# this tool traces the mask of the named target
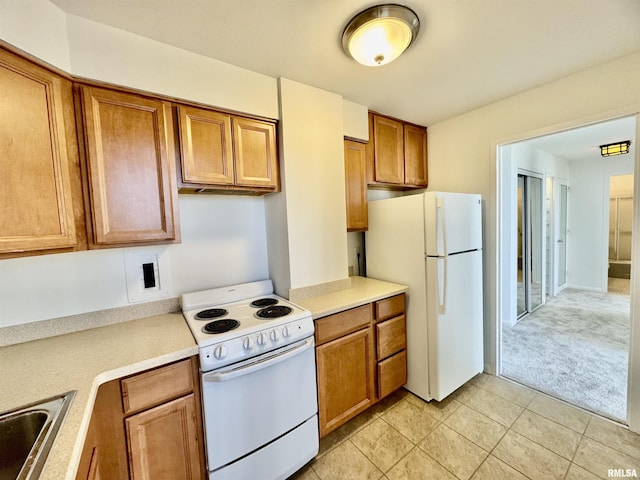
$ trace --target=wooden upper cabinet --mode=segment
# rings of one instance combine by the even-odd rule
[[[177,192],[174,167],[175,163],[175,150],[171,106],[169,102],[97,87],[81,86],[87,172],[94,242],[99,245],[135,244],[178,240],[179,228],[177,220]]]
[[[75,131],[72,85],[69,80],[12,53],[0,49],[0,177],[3,183],[0,193],[0,254],[18,254],[22,252],[49,251],[57,249],[78,249],[84,238],[83,206]]]
[[[347,231],[361,231],[368,229],[368,209],[366,175],[366,151],[365,144],[349,140],[344,140],[345,179],[347,226]]]
[[[235,176],[236,184],[240,186],[271,187],[275,189],[278,185],[278,160],[276,146],[275,124],[241,117],[233,117],[233,139],[235,158]]]
[[[230,115],[214,111],[184,106],[177,106],[179,123],[181,154],[181,165],[182,181],[187,183],[232,185],[234,180],[232,134]]]
[[[376,182],[396,184],[404,184],[404,147],[403,124],[398,121],[376,115],[374,115],[374,155],[375,159],[374,178]]]
[[[426,129],[412,125],[406,124],[404,127],[404,136],[405,184],[426,187],[428,183],[427,164],[427,133]]]
[[[428,184],[427,161],[427,129],[423,127],[369,112],[369,143],[372,145],[367,148],[367,181],[369,185],[397,189],[425,188]]]
[[[271,122],[247,118],[209,109],[177,105],[181,158],[180,177],[180,186],[185,189],[238,190],[260,193],[266,193],[277,190],[279,186],[279,175],[275,125]]]

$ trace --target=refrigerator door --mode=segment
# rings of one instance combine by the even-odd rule
[[[483,308],[482,275],[482,250],[478,250],[446,257],[427,257],[427,317],[429,364],[429,391],[430,397],[440,401],[483,370]]]
[[[426,400],[430,399],[428,395],[427,332],[426,276],[424,254],[425,250],[424,237],[424,204],[423,195],[407,196],[369,202],[369,227],[365,235],[366,241],[366,255],[367,277],[403,284],[409,287],[407,294],[407,355],[408,375],[406,388]]]
[[[428,256],[443,256],[459,252],[474,250],[482,248],[482,229],[481,196],[477,194],[469,194],[438,192],[427,192],[424,196],[425,204],[426,252]]]

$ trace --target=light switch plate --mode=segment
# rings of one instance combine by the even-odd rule
[[[170,269],[169,253],[166,247],[141,247],[124,249],[124,260],[127,290],[127,294],[129,303],[136,303],[169,297],[170,292],[168,277],[170,277],[169,267]],[[145,288],[143,264],[152,264],[155,281],[155,285],[151,287]]]

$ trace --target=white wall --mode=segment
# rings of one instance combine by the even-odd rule
[[[485,281],[485,334],[486,370],[494,371],[496,355],[497,281],[497,248],[496,145],[543,134],[603,119],[603,117],[632,113],[640,103],[640,52],[638,52],[495,103],[429,127],[429,162],[430,190],[451,190],[481,193],[485,201],[484,249]]]
[[[270,256],[270,271],[274,277],[278,293],[288,296],[288,289],[305,287],[343,279],[348,276],[345,186],[343,128],[343,104],[341,96],[286,79],[280,78],[280,109],[281,113],[280,134],[282,181],[283,193],[277,198],[267,200],[268,233]],[[288,251],[277,246],[288,244]],[[283,240],[283,230],[288,237]]]
[[[67,72],[71,71],[69,48],[67,36],[66,14],[47,0],[0,0],[0,39],[13,45]]]
[[[574,161],[570,163],[570,178],[567,211],[568,224],[567,247],[567,286],[572,287],[600,291],[607,291],[607,285],[609,214],[609,176],[633,173],[634,165],[634,158],[628,155],[623,157],[612,157],[587,161]]]

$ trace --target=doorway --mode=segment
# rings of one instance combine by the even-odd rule
[[[627,423],[627,393],[629,354],[630,296],[611,296],[607,276],[613,262],[631,261],[623,258],[631,249],[629,222],[623,219],[616,228],[609,225],[610,211],[615,212],[616,218],[628,214],[626,200],[609,205],[609,176],[633,173],[635,155],[607,158],[600,157],[599,145],[629,138],[635,142],[635,116],[505,145],[499,146],[500,178],[500,275],[499,374],[573,404],[622,423]],[[614,260],[609,252],[609,237],[616,239],[618,251]]]

